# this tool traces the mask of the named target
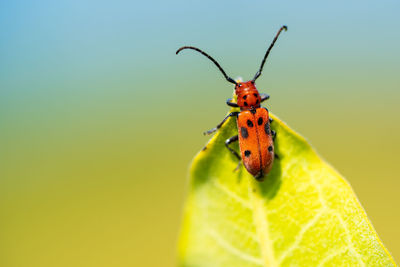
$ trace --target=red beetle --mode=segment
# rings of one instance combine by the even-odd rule
[[[237,97],[237,103],[233,103],[231,98],[226,101],[227,105],[240,108],[240,112],[232,112],[219,124],[214,128],[204,133],[210,134],[218,130],[229,117],[234,116],[237,118],[237,125],[239,134],[232,137],[226,140],[225,145],[239,160],[243,159],[243,162],[248,172],[252,174],[257,180],[262,181],[265,175],[270,172],[274,159],[274,141],[276,134],[270,127],[272,120],[267,109],[260,106],[263,101],[269,99],[269,95],[265,94],[260,94],[256,88],[255,81],[261,74],[265,62],[270,52],[282,30],[287,30],[287,26],[282,26],[279,30],[267,51],[262,61],[260,68],[252,80],[245,82],[237,82],[226,74],[220,65],[213,58],[203,51],[195,47],[189,46],[185,46],[178,49],[176,54],[185,49],[191,49],[199,52],[208,58],[217,66],[224,76],[227,81],[235,84],[235,93]],[[233,142],[239,141],[241,156],[229,146]]]

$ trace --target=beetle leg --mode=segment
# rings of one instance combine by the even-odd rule
[[[272,123],[273,121],[273,120],[270,116],[269,118],[269,122]]]
[[[232,143],[238,141],[238,135],[236,135],[230,138],[225,141],[225,145],[230,152],[236,156],[238,160],[241,160],[241,158],[237,152],[230,147],[228,146]]]
[[[273,141],[275,141],[276,136],[276,132],[273,130],[271,130],[271,133]],[[275,152],[274,156],[276,159],[280,159],[280,158]],[[271,120],[274,121],[270,118],[269,117],[271,123]]]
[[[209,130],[203,133],[204,135],[208,135],[218,130],[229,117],[234,116],[238,116],[239,112],[232,112],[226,116],[221,123],[219,123],[216,127]]]
[[[237,157],[239,161],[237,166],[236,167],[233,171],[235,171],[239,170],[240,165],[242,162],[242,160],[239,155],[236,151],[229,147],[230,144],[234,142],[237,142],[239,138],[237,137],[239,136],[235,135],[230,138],[226,139],[225,144],[226,148],[229,149],[230,152]]]
[[[226,103],[228,106],[235,107],[239,107],[237,103],[230,102],[232,101],[232,98],[228,98],[230,99],[227,99]]]
[[[273,130],[271,130],[272,138],[274,142],[276,137],[276,132]]]
[[[241,162],[241,158],[239,154],[234,150],[230,147],[229,146],[231,143],[239,141],[238,140],[238,135],[237,135],[235,136],[234,136],[226,140],[225,143],[226,146],[229,151],[238,158],[239,161],[237,167],[233,170],[236,171],[239,169]]]
[[[261,98],[261,103],[264,101],[269,99],[271,97],[267,94],[262,93],[260,94]]]
[[[234,172],[239,170],[241,164],[241,160],[240,160],[237,165],[237,166],[234,170]]]

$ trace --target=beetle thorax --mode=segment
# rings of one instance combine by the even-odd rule
[[[257,89],[256,89],[254,81],[248,81],[246,82],[237,83],[237,84],[235,88],[235,93],[237,97],[237,103],[239,106],[241,110],[248,110],[258,108],[260,107],[260,103],[261,99],[260,94],[259,94]]]

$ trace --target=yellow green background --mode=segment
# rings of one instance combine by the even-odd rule
[[[400,259],[399,169],[400,133],[400,68],[399,1],[337,1],[329,3],[318,1],[291,1],[282,3],[259,1],[113,1],[4,1],[0,3],[0,266],[8,267],[85,266],[174,266],[181,215],[186,190],[188,167],[193,157],[207,140],[201,133],[217,124],[229,109],[223,102],[232,94],[232,85],[226,82],[212,63],[192,51],[185,51],[177,57],[174,50],[183,45],[196,45],[214,56],[230,76],[248,79],[253,77],[270,42],[280,26],[286,24],[290,29],[281,35],[266,64],[263,74],[257,81],[258,90],[271,94],[267,107],[310,141],[320,154],[349,180],[382,240],[396,260]]]

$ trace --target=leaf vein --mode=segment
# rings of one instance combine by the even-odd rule
[[[317,183],[313,175],[311,175],[312,179],[311,180],[313,183],[318,192],[318,195],[321,203],[326,209],[331,211],[333,215],[337,217],[341,225],[345,232],[345,234],[346,242],[349,248],[351,253],[354,255],[361,266],[365,266],[365,264],[362,259],[361,255],[355,250],[353,243],[351,240],[351,235],[345,222],[340,214],[340,213],[335,210],[330,208],[326,203],[326,201],[323,197],[321,186],[319,183]]]
[[[351,235],[346,224],[340,214],[336,213],[335,214],[335,215],[339,220],[345,232],[346,236],[346,240],[347,242],[351,253],[355,255],[357,259],[361,266],[365,266],[365,264],[362,259],[361,255],[356,251],[351,240]]]
[[[262,261],[261,259],[249,254],[245,253],[237,248],[234,247],[228,242],[224,239],[214,230],[209,230],[208,233],[216,242],[219,246],[227,251],[233,255],[234,255],[243,260],[251,262],[257,265],[263,266],[262,265]]]
[[[273,242],[270,237],[268,221],[266,211],[265,203],[262,197],[258,195],[260,190],[258,183],[254,178],[251,181],[252,186],[249,186],[249,194],[253,204],[253,222],[256,227],[256,232],[259,238],[258,238],[261,254],[263,257],[265,266],[277,266],[273,248]],[[257,191],[253,193],[253,187]]]
[[[319,262],[316,266],[319,267],[317,266],[322,266],[330,260],[337,256],[338,256],[346,252],[347,250],[348,252],[348,248],[346,246],[345,248],[334,252],[330,253]]]
[[[250,204],[244,199],[233,192],[217,181],[217,179],[212,179],[213,182],[212,183],[215,187],[219,189],[224,193],[229,196],[244,207],[248,209],[250,209],[252,208]]]
[[[279,258],[279,263],[281,263],[290,253],[291,252],[296,249],[302,240],[306,232],[319,220],[323,213],[324,209],[321,209],[313,218],[309,220],[307,224],[306,223],[299,232],[295,239],[295,240],[289,248],[283,252]]]

